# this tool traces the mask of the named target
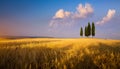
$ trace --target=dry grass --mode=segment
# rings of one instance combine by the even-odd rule
[[[45,38],[37,38],[33,39],[23,39],[5,40],[1,40],[0,43],[0,69],[119,69],[120,67],[120,40],[113,40],[95,39],[90,39],[85,38],[79,39],[69,39]]]

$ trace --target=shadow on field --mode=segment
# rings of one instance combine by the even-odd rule
[[[102,54],[107,53],[108,54],[112,53],[115,54],[119,54],[120,52],[120,42],[119,44],[117,43],[112,45],[108,45],[103,43],[99,43],[99,46],[92,46],[88,47],[89,50],[94,51],[98,50],[100,55],[100,52]]]
[[[15,49],[9,48],[4,48],[2,49],[1,47],[0,52],[0,69],[52,69],[50,68],[54,69],[57,69],[57,66],[56,66],[61,57],[65,56],[64,55],[64,52],[60,50],[56,49],[53,49],[45,47],[36,47],[34,48],[17,48],[19,49],[13,48]]]
[[[81,49],[78,51],[77,50],[77,54],[76,54],[70,58],[71,59],[66,60],[65,64],[67,69],[119,69],[120,67],[120,45],[116,44],[110,45],[110,46],[106,44],[102,43],[99,43],[99,46],[92,45],[88,47]],[[80,56],[81,55],[83,56]]]
[[[89,57],[91,57],[93,61],[91,62],[95,62],[93,63],[100,69],[119,69],[120,67],[120,58],[119,60],[120,56],[120,43],[116,43],[112,45],[108,45],[103,43],[99,43],[99,46],[92,46],[88,47],[89,51],[92,52],[94,52],[89,55]]]

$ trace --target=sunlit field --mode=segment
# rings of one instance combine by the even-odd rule
[[[104,39],[86,38],[74,38],[69,39],[57,38],[28,38],[24,39],[0,39],[0,69],[119,69],[120,67],[120,40],[112,40]]]

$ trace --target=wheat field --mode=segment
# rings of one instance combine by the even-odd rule
[[[86,38],[47,38],[27,38],[23,39],[0,39],[0,69],[119,69],[120,67],[120,40],[112,40],[104,39]]]

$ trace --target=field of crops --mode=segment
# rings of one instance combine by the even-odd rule
[[[10,39],[12,40],[2,39],[0,41],[0,69],[119,69],[120,67],[120,40],[111,40],[103,39],[85,38],[67,39],[59,38],[35,38],[29,39],[31,38],[27,38],[25,39]]]

